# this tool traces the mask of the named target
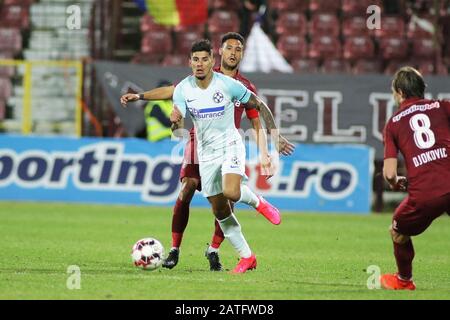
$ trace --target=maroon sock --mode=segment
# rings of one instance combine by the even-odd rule
[[[176,203],[173,210],[172,227],[172,247],[180,247],[182,240],[183,234],[185,230],[188,223],[189,215],[189,210],[190,202],[184,202],[179,199],[177,199]]]
[[[224,241],[224,237],[225,238],[222,230],[217,220],[215,220],[215,229],[211,243],[211,247],[218,249],[223,241]]]
[[[398,269],[399,276],[403,279],[412,279],[412,262],[415,256],[413,245],[411,239],[409,241],[403,244],[399,244],[394,242],[394,253]]]

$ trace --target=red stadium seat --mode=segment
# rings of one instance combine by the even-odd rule
[[[337,38],[328,36],[317,37],[313,38],[309,48],[309,57],[314,59],[315,58],[341,58],[342,54],[342,47],[340,42]]]
[[[352,17],[349,17],[344,19],[342,26],[342,33],[344,37],[363,36],[368,35],[369,31],[367,27],[367,18],[364,16],[356,16]]]
[[[351,71],[351,66],[349,62],[345,60],[337,59],[325,59],[321,68],[322,73],[328,74],[345,73],[350,73]]]
[[[6,117],[6,105],[5,101],[1,98],[0,99],[0,120],[4,120]]]
[[[0,26],[5,27],[17,28],[22,29],[26,29],[30,26],[29,8],[28,6],[20,5],[3,5],[3,6],[0,12]]]
[[[356,61],[352,70],[352,73],[357,75],[360,74],[378,74],[382,72],[382,64],[380,60],[371,59],[369,60],[362,59],[357,61]]]
[[[391,60],[386,67],[384,71],[385,74],[391,75],[395,73],[396,71],[402,67],[409,66],[415,66],[413,65],[415,64],[408,60]]]
[[[240,23],[239,19],[236,13],[231,11],[215,10],[210,16],[208,20],[209,32],[214,33],[239,32]]]
[[[402,17],[398,16],[382,16],[381,21],[381,28],[379,29],[375,29],[374,32],[375,36],[379,38],[388,37],[403,37],[405,34],[405,23]]]
[[[309,24],[309,34],[313,36],[319,36],[323,35],[337,37],[340,33],[340,22],[335,14],[325,13],[320,13],[313,15]]]
[[[221,46],[221,41],[223,34],[221,33],[210,33],[208,38],[209,38],[213,47],[213,51],[215,55],[218,55],[219,50]]]
[[[189,56],[187,55],[183,55],[177,54],[175,55],[166,55],[163,59],[161,63],[162,66],[189,66]]]
[[[15,72],[15,70],[14,66],[4,66],[0,65],[0,77],[5,77],[9,78],[13,76]],[[14,56],[12,52],[0,52],[0,59],[13,59],[13,55]]]
[[[235,11],[240,9],[242,5],[242,1],[238,0],[208,0],[208,5],[209,9],[215,10],[219,9],[226,10],[231,10]]]
[[[412,57],[415,58],[434,58],[436,54],[437,51],[433,40],[429,38],[425,39],[426,38],[420,38],[412,41]]]
[[[436,70],[435,64],[433,60],[421,60],[416,67],[423,76],[433,75],[437,73]]]
[[[154,55],[142,53],[138,53],[132,58],[131,62],[133,63],[144,64],[160,64],[162,60],[162,56],[160,55]]]
[[[350,37],[346,39],[344,44],[343,51],[344,58],[348,60],[352,60],[366,58],[373,58],[375,51],[375,47],[373,42],[371,38],[367,36],[366,37]]]
[[[387,60],[394,59],[405,59],[408,55],[408,41],[404,38],[399,38],[394,37],[390,38],[382,38],[380,41],[380,52],[382,57]]]
[[[290,12],[303,12],[303,13],[307,11],[309,7],[309,1],[307,0],[297,1],[299,0],[269,0],[269,6],[273,9],[279,12],[289,11]]]
[[[423,28],[419,24],[414,22],[411,20],[407,27],[407,37],[410,39],[424,38],[428,38],[432,37],[432,33]],[[433,24],[433,18],[431,17],[421,17],[420,19],[431,26],[432,28]],[[439,33],[442,30],[438,30]]]
[[[305,15],[301,13],[297,12],[282,12],[278,18],[276,22],[276,32],[279,34],[295,34],[305,36],[307,32],[307,21]]]
[[[183,54],[186,56],[188,55],[194,42],[202,38],[202,34],[194,32],[179,32],[175,34],[175,40],[174,44],[175,48],[175,52],[179,54]]]
[[[12,92],[12,87],[11,82],[9,78],[0,77],[0,99],[6,100],[7,99],[11,96]]]
[[[160,55],[162,56],[171,53],[172,49],[172,38],[170,33],[166,31],[151,31],[144,34],[142,39],[141,46],[141,52],[148,55]]]
[[[22,48],[22,38],[21,33],[19,29],[9,28],[0,28],[0,51],[7,51],[15,53],[19,52]]]
[[[291,60],[295,58],[303,58],[307,57],[308,53],[307,44],[304,37],[299,35],[284,35],[279,38],[277,45],[277,49],[287,60]]]
[[[204,37],[205,29],[205,24],[195,24],[197,25],[182,26],[184,25],[176,26],[174,27],[174,31],[178,33],[179,32],[195,32],[202,35],[201,36],[202,38]]]
[[[337,12],[341,7],[341,0],[310,0],[309,8],[312,13],[319,12],[325,12],[329,13],[336,14]]]
[[[146,13],[141,17],[140,24],[140,29],[143,34],[152,31],[164,31],[171,30],[167,27],[156,23],[150,15]]]
[[[295,72],[300,73],[312,74],[320,72],[319,71],[319,63],[317,59],[300,59],[296,58],[298,59],[293,59],[290,64],[293,68]]]
[[[17,5],[28,6],[37,1],[31,0],[4,0],[3,3],[4,6],[13,5]]]
[[[381,8],[383,3],[379,0],[357,0],[359,1],[351,0],[342,0],[342,12],[345,17],[354,16],[360,16],[367,15],[367,8],[372,5],[376,5],[380,7]]]

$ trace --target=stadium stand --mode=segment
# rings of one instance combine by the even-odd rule
[[[424,21],[435,22],[433,0],[412,1],[408,0],[340,0],[336,1],[320,0],[267,0],[273,22],[274,33],[268,33],[278,49],[297,72],[324,72],[329,69],[357,74],[366,73],[389,73],[394,64],[415,61],[416,65],[426,66],[431,63],[426,71],[441,74],[447,74],[450,57],[449,35],[450,31],[449,10],[443,2],[439,12],[439,26],[436,39],[427,31],[423,29]],[[155,25],[147,14],[143,15],[141,26],[142,38],[149,32],[166,30],[171,35],[172,47],[163,57],[149,51],[144,39],[140,52],[135,55],[134,62],[149,63],[162,63],[164,57],[164,65],[187,65],[178,58],[188,51],[190,45],[195,38],[204,36],[212,40],[217,57],[221,33],[232,31],[239,31],[240,19],[239,13],[242,5],[241,1],[209,0],[209,18],[206,24],[198,26],[196,30],[179,30]],[[381,12],[381,29],[370,30],[367,26],[367,8],[372,5],[380,6]],[[164,40],[164,46],[171,40]],[[338,69],[332,66],[344,66]]]

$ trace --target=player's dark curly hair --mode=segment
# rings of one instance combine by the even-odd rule
[[[206,39],[201,39],[201,40],[194,42],[191,49],[191,55],[196,52],[205,51],[209,53],[209,55],[212,55],[212,46],[210,41]]]
[[[400,68],[395,74],[392,83],[392,87],[395,91],[399,93],[401,91],[405,99],[415,97],[422,98],[423,100],[425,91],[426,85],[422,76],[418,70],[408,66]]]
[[[241,34],[234,32],[227,32],[229,33],[224,34],[221,39],[221,45],[223,45],[226,41],[230,39],[234,39],[240,41],[242,45],[245,45],[245,41],[243,36]]]

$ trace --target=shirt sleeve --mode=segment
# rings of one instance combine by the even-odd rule
[[[186,116],[186,104],[182,91],[182,85],[180,84],[175,87],[175,88],[173,96],[173,100],[174,106],[176,106],[179,110],[180,111],[183,118],[187,117]]]
[[[228,87],[229,92],[234,101],[239,101],[244,104],[248,102],[250,98],[251,94],[251,90],[250,92],[243,84],[236,80],[231,78],[231,77],[224,76],[223,78],[225,82]]]
[[[393,135],[391,126],[390,125],[390,120],[385,127],[383,135],[384,149],[384,159],[391,158],[397,158],[398,152],[398,148]]]

